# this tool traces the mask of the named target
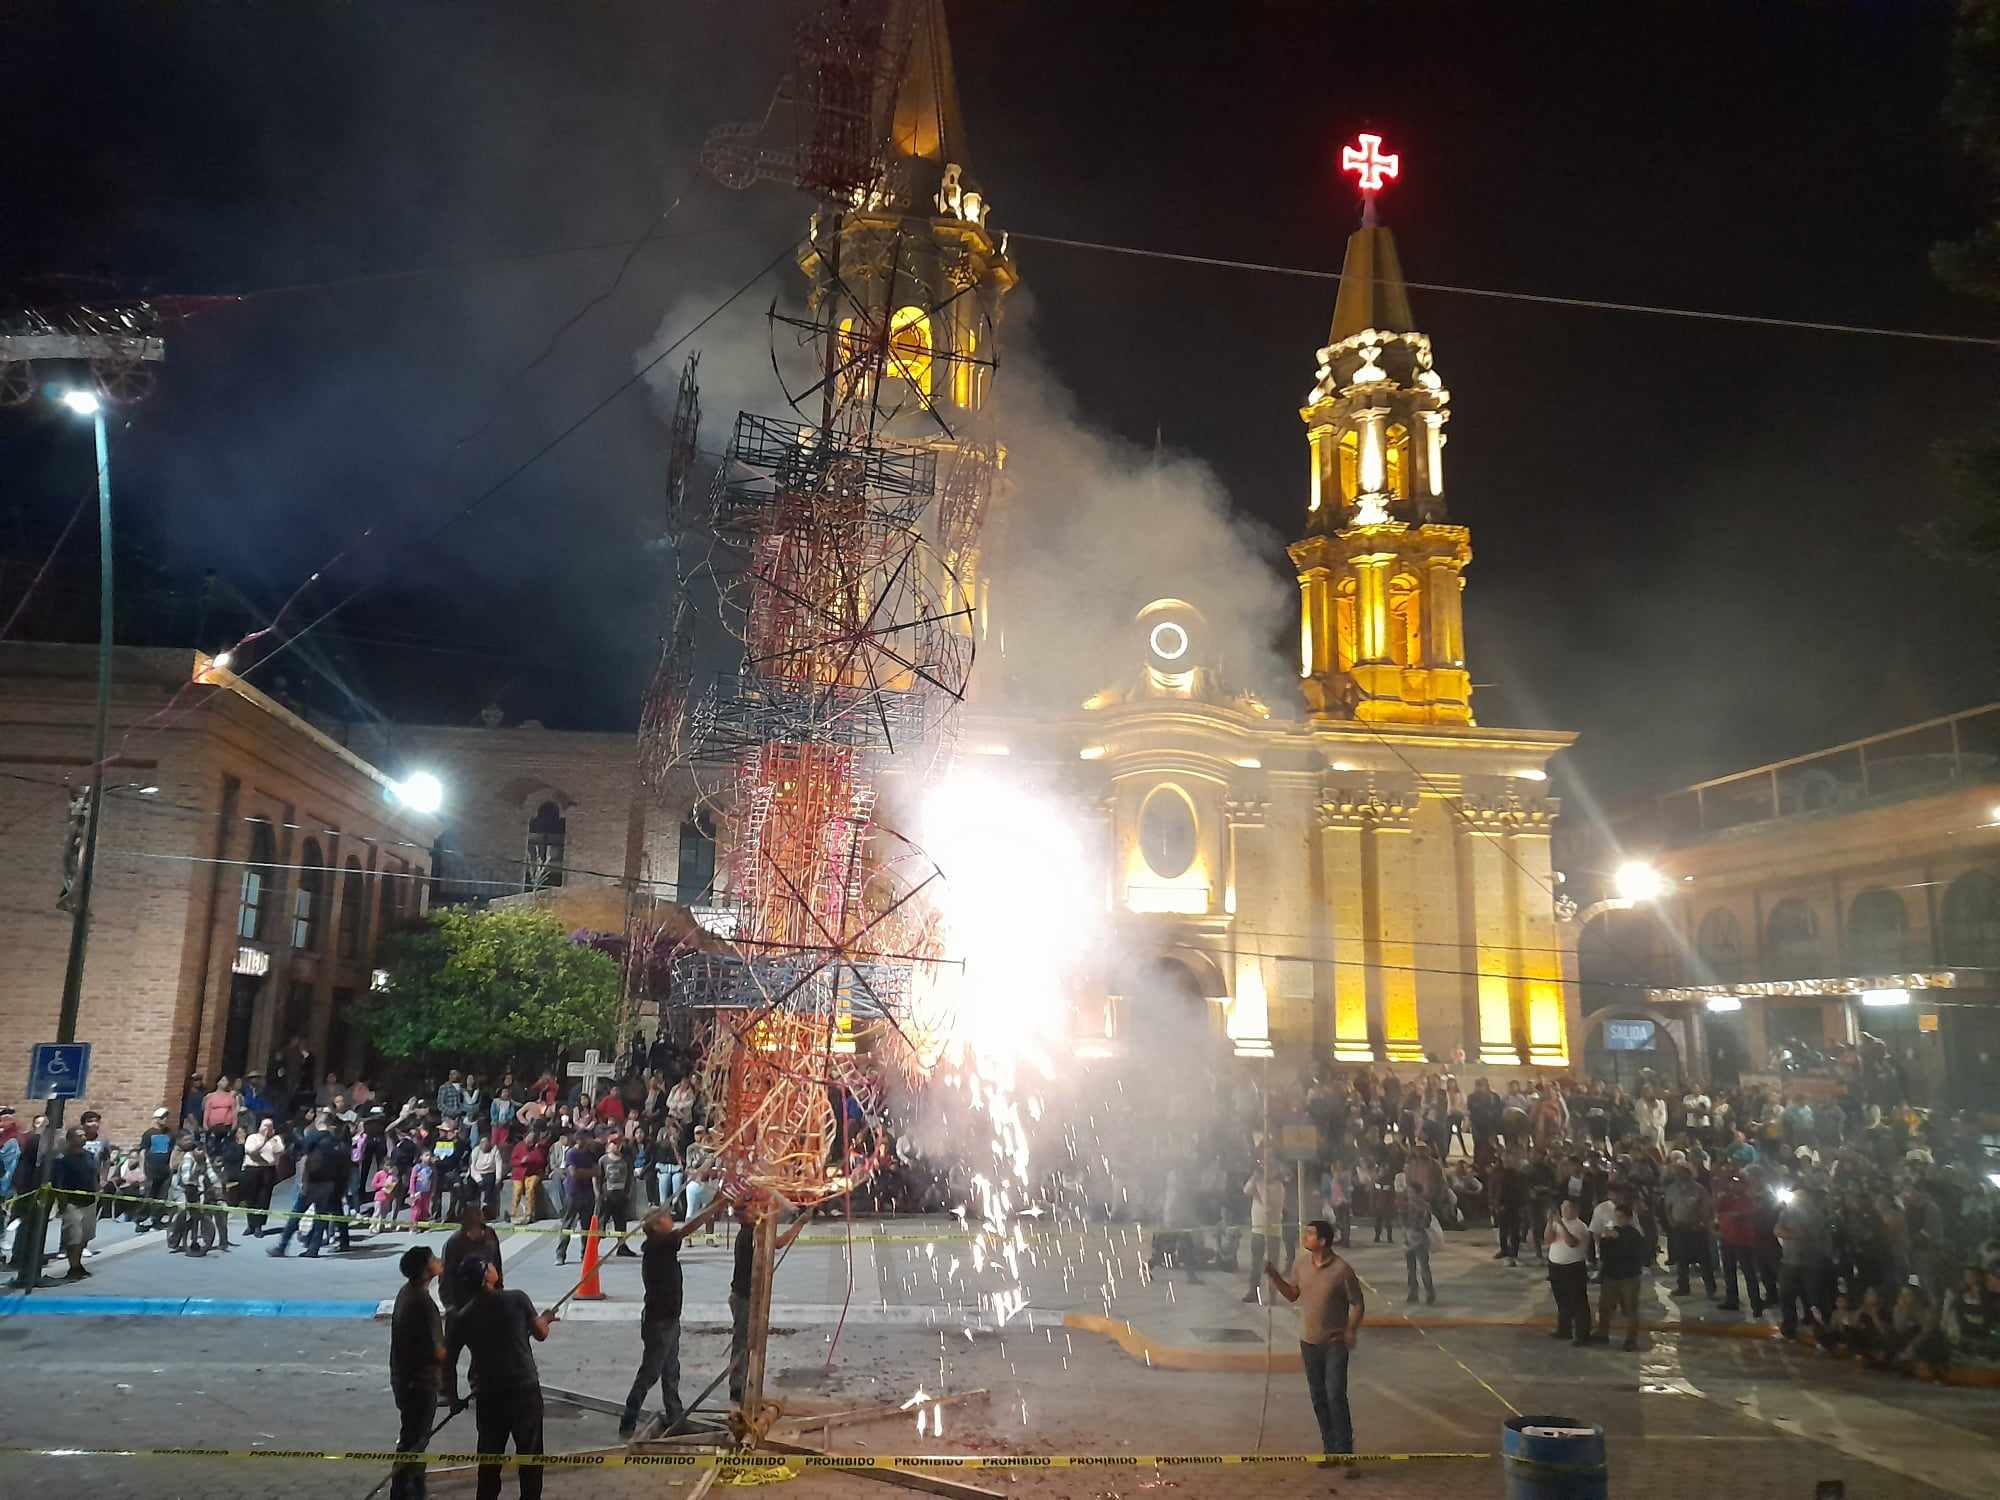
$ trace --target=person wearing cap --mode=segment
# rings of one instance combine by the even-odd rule
[[[652,1210],[643,1221],[644,1244],[641,1271],[645,1297],[641,1317],[642,1357],[619,1426],[620,1440],[630,1440],[637,1428],[640,1409],[656,1380],[665,1403],[661,1418],[669,1432],[684,1418],[678,1387],[680,1368],[680,1323],[683,1307],[683,1279],[679,1256],[683,1243],[717,1216],[730,1202],[725,1192],[700,1213],[677,1226],[670,1206]]]
[[[445,1320],[444,1384],[453,1414],[474,1406],[478,1453],[504,1454],[510,1441],[519,1455],[544,1453],[542,1390],[530,1340],[546,1341],[557,1316],[555,1308],[539,1314],[523,1292],[501,1289],[496,1263],[476,1258],[463,1262],[456,1273],[466,1297]],[[499,1464],[481,1464],[477,1477],[476,1500],[498,1500],[502,1471]],[[543,1474],[540,1465],[523,1465],[517,1470],[521,1500],[540,1500]],[[460,1353],[472,1351],[472,1402],[461,1398],[457,1370]]]
[[[140,1140],[146,1174],[145,1197],[151,1201],[150,1220],[142,1219],[135,1224],[135,1232],[144,1232],[152,1228],[165,1228],[171,1211],[168,1199],[176,1139],[167,1108],[154,1109],[150,1124]]]
[[[391,1318],[390,1380],[400,1422],[397,1452],[423,1452],[434,1425],[446,1352],[443,1320],[428,1288],[443,1271],[439,1260],[425,1244],[406,1249],[398,1262],[405,1281],[395,1300]],[[421,1500],[425,1493],[424,1466],[419,1463],[397,1465],[391,1482],[390,1500]]]

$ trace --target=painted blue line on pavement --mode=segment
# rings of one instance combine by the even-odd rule
[[[375,1319],[379,1303],[376,1299],[362,1300],[297,1299],[293,1300],[154,1298],[31,1294],[15,1293],[0,1297],[0,1316],[102,1317],[127,1316],[277,1317],[319,1319]]]

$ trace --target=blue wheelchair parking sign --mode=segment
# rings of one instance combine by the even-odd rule
[[[89,1043],[34,1044],[31,1050],[30,1074],[26,1097],[40,1100],[82,1098],[86,1087],[91,1049]]]

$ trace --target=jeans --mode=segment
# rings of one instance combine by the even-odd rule
[[[1677,1268],[1676,1295],[1687,1295],[1690,1291],[1690,1271],[1699,1267],[1707,1294],[1713,1295],[1716,1286],[1710,1235],[1705,1229],[1669,1230],[1669,1243]]]
[[[662,1164],[655,1168],[659,1183],[659,1203],[671,1206],[681,1190],[683,1170],[678,1164]]]
[[[1747,1282],[1753,1316],[1761,1316],[1765,1303],[1762,1285],[1753,1249],[1723,1243],[1721,1251],[1722,1259],[1722,1275],[1726,1304],[1739,1304],[1739,1272],[1742,1281]]]
[[[1323,1454],[1353,1454],[1352,1420],[1347,1391],[1347,1381],[1350,1350],[1344,1342],[1309,1344],[1302,1341],[1300,1346],[1309,1392],[1319,1428]]]
[[[1424,1294],[1429,1301],[1436,1301],[1431,1264],[1431,1251],[1428,1234],[1424,1233],[1407,1244],[1405,1254],[1408,1283],[1408,1299],[1414,1301],[1417,1297],[1420,1271]]]
[[[1639,1297],[1641,1278],[1636,1276],[1624,1278],[1604,1278],[1600,1284],[1598,1337],[1605,1340],[1610,1339],[1612,1322],[1615,1315],[1622,1314],[1626,1321],[1626,1343],[1635,1346],[1640,1329],[1639,1310]]]
[[[1831,1319],[1833,1273],[1830,1267],[1809,1266],[1787,1263],[1781,1266],[1779,1277],[1779,1303],[1781,1310],[1781,1330],[1787,1337],[1796,1333],[1802,1307],[1808,1319],[1824,1329]]]
[[[1565,1264],[1549,1262],[1548,1273],[1557,1313],[1557,1335],[1581,1340],[1588,1337],[1592,1325],[1588,1297],[1588,1267],[1582,1260]]]
[[[1503,1201],[1500,1206],[1498,1223],[1499,1249],[1504,1257],[1511,1260],[1518,1257],[1523,1234],[1524,1205],[1514,1201]]]
[[[562,1260],[566,1255],[570,1237],[569,1231],[573,1226],[584,1230],[587,1245],[587,1233],[590,1221],[596,1212],[595,1194],[587,1190],[578,1190],[570,1195],[566,1203],[561,1221],[562,1231],[559,1235],[556,1248],[557,1260]]]
[[[660,1385],[667,1422],[670,1427],[684,1415],[678,1388],[680,1373],[680,1323],[678,1318],[644,1319],[641,1324],[642,1353],[640,1365],[628,1395],[620,1429],[636,1428],[640,1411],[653,1384],[657,1381]]]
[[[439,1395],[436,1386],[391,1386],[400,1417],[397,1452],[420,1453],[425,1449],[436,1418]],[[395,1466],[390,1488],[390,1500],[423,1500],[425,1493],[425,1469],[421,1462]]]
[[[281,1252],[288,1248],[292,1240],[298,1233],[301,1220],[307,1209],[312,1206],[309,1187],[302,1183],[296,1183],[292,1210],[285,1218],[277,1248]]]
[[[145,1195],[148,1199],[155,1200],[150,1209],[150,1223],[153,1228],[164,1229],[172,1218],[172,1206],[168,1203],[169,1195],[170,1168],[163,1163],[156,1168],[149,1162]]]
[[[729,1378],[729,1399],[736,1404],[743,1400],[747,1366],[749,1310],[750,1299],[731,1290],[728,1300],[732,1321],[731,1352]]]
[[[517,1454],[543,1453],[543,1398],[538,1386],[476,1394],[474,1410],[477,1435],[477,1451],[483,1454],[505,1453],[510,1437]],[[477,1477],[476,1500],[499,1500],[503,1469],[498,1465],[480,1465]],[[517,1471],[521,1500],[540,1500],[544,1470],[539,1466],[521,1466]]]

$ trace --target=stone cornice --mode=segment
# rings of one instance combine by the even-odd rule
[[[1316,819],[1319,827],[1352,829],[1365,828],[1399,831],[1410,827],[1418,802],[1414,793],[1395,789],[1385,792],[1372,784],[1364,788],[1324,786],[1316,808]]]

